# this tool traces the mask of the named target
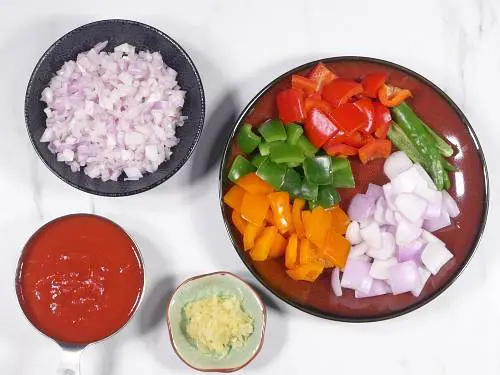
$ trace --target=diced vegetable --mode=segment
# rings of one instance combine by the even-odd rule
[[[345,237],[352,245],[356,245],[361,243],[362,241],[359,224],[357,221],[351,221],[348,226],[347,229]]]
[[[286,129],[287,139],[287,143],[291,145],[297,145],[301,136],[303,135],[304,131],[302,126],[295,124],[291,123],[293,124],[289,124],[285,127]]]
[[[389,179],[393,179],[403,172],[411,168],[413,165],[412,161],[409,159],[405,152],[399,151],[391,154],[386,160],[384,164],[384,172]]]
[[[306,200],[311,201],[315,201],[318,197],[318,185],[311,183],[305,178],[302,180],[302,184],[300,196]]]
[[[302,136],[300,136],[298,140],[297,145],[301,150],[305,156],[310,157],[312,157],[317,153],[318,149],[311,143],[309,141],[303,134]]]
[[[338,77],[329,69],[324,64],[320,62],[313,69],[308,78],[316,82],[316,92],[320,92],[325,84],[328,84]]]
[[[398,260],[395,258],[390,258],[386,260],[374,260],[374,261],[371,266],[369,274],[372,278],[381,280],[385,280],[389,279],[389,269],[393,266],[397,264],[398,264]]]
[[[355,298],[365,298],[374,297],[386,294],[391,293],[391,288],[386,282],[381,280],[373,279],[372,285],[369,292],[367,293],[362,292],[357,290],[355,290]]]
[[[224,203],[228,205],[230,207],[239,212],[240,212],[241,208],[241,205],[245,191],[244,189],[237,185],[233,185],[226,193],[223,198]]]
[[[347,261],[350,248],[350,244],[342,235],[338,233],[332,228],[327,231],[327,233],[324,241],[324,245],[319,249],[319,255],[326,263],[329,267],[333,266],[333,265],[342,269],[345,267]]]
[[[236,181],[236,184],[247,192],[253,194],[267,194],[273,192],[273,187],[256,175],[256,173],[250,173],[241,178]]]
[[[309,183],[320,185],[327,185],[332,183],[332,178],[333,174],[332,167],[332,159],[328,156],[319,156],[317,157],[311,157],[305,158],[303,163],[304,173],[305,177]]]
[[[358,152],[357,148],[342,143],[338,144],[334,143],[332,144],[328,142],[323,146],[323,148],[327,153],[328,155],[333,156],[353,156],[357,154]]]
[[[247,225],[246,221],[242,218],[239,212],[235,210],[232,211],[231,219],[234,225],[239,232],[243,235],[246,227]]]
[[[331,215],[322,208],[318,206],[313,209],[310,219],[309,224],[305,229],[306,231],[306,236],[313,244],[319,248],[323,247],[327,233],[331,226],[332,219]]]
[[[351,221],[347,214],[339,206],[335,206],[327,212],[332,216],[332,228],[338,233],[343,235],[347,233],[347,229]]]
[[[324,99],[330,103],[335,107],[338,107],[346,103],[350,98],[363,92],[363,86],[355,81],[341,78],[338,78],[325,85],[323,88],[322,95]]]
[[[410,292],[415,289],[420,285],[420,274],[418,268],[414,262],[410,261],[405,262],[396,264],[389,269],[389,284],[391,288],[394,295]]]
[[[375,115],[373,103],[369,98],[363,98],[358,100],[353,103],[355,107],[359,109],[364,114],[366,119],[365,123],[366,123],[365,127],[360,130],[367,134],[371,134],[375,129],[375,123],[374,119]]]
[[[332,137],[340,130],[337,126],[329,116],[317,108],[313,108],[308,114],[304,128],[304,131],[307,138],[315,147],[320,148]],[[356,111],[360,111],[356,109]]]
[[[373,280],[369,275],[371,264],[368,262],[357,259],[349,258],[344,269],[341,281],[341,286],[345,288],[351,289],[365,293],[369,293],[372,286]]]
[[[391,123],[392,119],[389,109],[379,102],[373,102],[374,110],[374,120],[375,136],[380,139],[385,139],[390,128]]]
[[[281,186],[281,190],[289,193],[291,198],[295,198],[300,196],[302,191],[302,179],[299,173],[292,168],[288,168],[285,175],[283,185]]]
[[[250,173],[255,171],[256,169],[247,159],[240,155],[238,155],[234,160],[229,172],[228,177],[232,182],[235,182],[242,177]]]
[[[289,88],[291,89],[286,89],[278,93],[276,97],[278,111],[280,120],[285,123],[298,122],[303,122],[305,117],[304,102],[304,94],[302,90],[295,88]]]
[[[242,201],[241,210],[241,215],[243,219],[258,226],[262,225],[264,221],[268,211],[269,207],[269,202],[267,198],[264,194],[255,194],[245,193]]]
[[[274,119],[265,122],[257,129],[267,143],[278,141],[285,141],[287,136],[286,137],[286,132],[283,124],[281,121]]]
[[[331,157],[332,171],[332,186],[338,188],[351,188],[355,187],[355,182],[350,163],[348,159],[344,158],[336,157]]]
[[[269,158],[266,156],[258,154],[259,155],[254,156],[251,162],[256,168],[259,168],[262,163]]]
[[[368,125],[368,118],[364,110],[359,109],[355,104],[351,103],[346,103],[332,110],[331,115],[334,122],[338,127],[344,131],[346,135],[352,135],[355,131],[366,128]]]
[[[277,228],[273,226],[269,226],[263,229],[261,234],[257,240],[255,245],[253,249],[249,253],[251,258],[255,261],[263,261],[267,259],[271,249],[274,239],[274,237],[277,233]]]
[[[338,192],[333,185],[323,185],[318,187],[318,194],[317,203],[321,206],[326,209],[332,207],[340,202],[340,196]]]
[[[378,139],[380,140],[375,140],[371,141],[358,150],[358,154],[360,159],[363,164],[365,164],[370,161],[374,160],[378,158],[387,158],[390,154],[392,146],[390,141],[384,140]]]
[[[275,163],[268,159],[261,164],[257,170],[256,175],[260,178],[265,181],[270,185],[276,190],[280,190],[283,184],[287,168],[285,165]]]
[[[363,94],[369,97],[373,98],[377,98],[378,94],[378,90],[384,85],[388,77],[388,74],[383,72],[373,72],[375,73],[370,73],[366,75],[362,81],[363,90]]]
[[[314,261],[315,257],[315,253],[313,249],[313,247],[311,243],[307,238],[304,238],[299,240],[299,263],[300,265],[304,265],[313,261]]]
[[[292,234],[289,238],[286,249],[285,254],[285,266],[289,269],[294,268],[297,262],[298,254],[298,242],[299,244],[298,238],[296,234]]]
[[[295,89],[303,90],[305,93],[310,94],[314,93],[316,90],[316,86],[317,86],[316,82],[308,78],[301,76],[302,75],[293,74],[291,79],[292,83],[292,88],[297,88]]]
[[[287,240],[279,233],[275,233],[272,245],[271,246],[270,251],[268,255],[268,259],[271,259],[278,258],[284,255],[286,250],[287,244]]]
[[[248,124],[244,124],[238,133],[237,138],[237,142],[238,146],[243,152],[247,153],[251,153],[257,148],[261,141],[261,138],[252,131],[252,125]]]
[[[379,226],[376,222],[371,222],[370,224],[360,230],[363,241],[367,243],[371,248],[380,249],[382,245],[382,239],[381,232]]]
[[[285,233],[289,231],[293,228],[292,216],[289,203],[290,197],[287,192],[275,192],[268,195],[269,200],[271,209],[273,213],[273,221],[276,225],[280,233]]]
[[[297,266],[296,268],[285,271],[288,275],[288,276],[295,280],[300,280],[305,281],[314,282],[324,270],[324,266],[322,264],[315,262],[311,262],[306,264]]]
[[[265,142],[261,142],[258,147],[260,155],[264,156],[268,156],[270,153],[271,148],[270,143]]]
[[[408,98],[412,96],[411,90],[403,89],[393,86],[384,84],[378,91],[378,98],[383,105],[387,107],[393,107],[397,106],[403,102]]]
[[[426,269],[422,267],[419,267],[418,269],[420,276],[420,285],[411,291],[414,296],[417,297],[420,295],[426,284],[431,275],[431,273]]]
[[[303,211],[305,205],[305,201],[303,199],[299,198],[295,198],[293,203],[292,212],[292,222],[298,237],[300,238],[304,238],[305,236],[305,232],[304,227],[302,221],[302,209]]]
[[[262,225],[256,225],[252,223],[249,223],[245,228],[243,235],[243,238],[244,250],[247,251],[253,248],[255,244],[255,241],[257,237],[264,228],[265,227],[261,224]]]
[[[351,219],[359,222],[363,222],[367,220],[372,214],[375,207],[375,199],[366,195],[362,194],[356,194],[352,199],[348,211],[348,215]]]
[[[278,145],[272,146],[270,152],[270,158],[273,162],[282,164],[283,163],[301,163],[305,157],[299,146],[293,145],[286,143],[281,143]]]
[[[332,270],[331,279],[331,283],[332,289],[335,295],[335,296],[340,297],[343,295],[340,280],[340,270],[337,266]]]

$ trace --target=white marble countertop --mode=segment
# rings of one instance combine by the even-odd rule
[[[128,327],[110,340],[88,348],[82,356],[82,374],[87,375],[193,373],[173,353],[164,322],[165,298],[171,288],[189,276],[217,270],[230,270],[253,280],[233,249],[224,228],[218,202],[218,155],[221,148],[219,135],[225,123],[232,120],[257,91],[277,75],[297,65],[321,57],[344,55],[365,55],[394,61],[421,73],[445,90],[462,107],[482,142],[489,168],[492,197],[488,225],[476,255],[458,281],[443,295],[420,310],[394,320],[369,324],[342,324],[308,316],[271,297],[267,336],[262,353],[241,373],[256,374],[386,374],[498,374],[500,370],[500,271],[499,231],[500,217],[498,195],[500,122],[498,118],[500,73],[500,2],[496,0],[421,0],[297,1],[163,0],[3,1],[0,13],[0,111],[2,115],[0,141],[0,231],[1,235],[0,290],[0,374],[55,374],[60,349],[28,324],[18,306],[13,285],[15,267],[23,244],[38,226],[58,216],[75,212],[94,212],[117,221],[137,237],[145,259],[149,286],[142,308]],[[66,32],[87,22],[107,18],[127,18],[145,22],[166,32],[186,48],[200,71],[206,92],[207,110],[205,130],[195,153],[179,173],[162,186],[132,198],[111,199],[91,196],[69,187],[52,174],[37,157],[30,144],[24,127],[23,106],[25,87],[35,63],[49,45]]]

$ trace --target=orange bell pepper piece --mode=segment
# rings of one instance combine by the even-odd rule
[[[255,241],[258,236],[265,226],[261,225],[256,225],[252,223],[248,223],[243,233],[243,238],[244,250],[247,251],[253,248],[255,244]]]
[[[412,94],[410,90],[405,89],[385,84],[378,90],[378,97],[380,102],[387,107],[393,107],[398,105],[402,102],[408,98],[412,96]]]
[[[273,215],[272,210],[268,210],[267,215],[266,213],[266,217],[265,219],[267,223],[271,225],[275,225]]]
[[[266,195],[260,194],[255,194],[245,193],[242,203],[241,208],[241,216],[246,220],[258,226],[262,225],[269,209],[269,202]]]
[[[308,235],[308,230],[310,222],[311,214],[312,216],[311,211],[304,210],[303,212],[302,210],[301,216],[304,229],[305,236],[307,237]]]
[[[326,237],[324,246],[320,250],[318,255],[322,259],[327,263],[332,264],[342,269],[344,268],[347,260],[350,249],[350,243],[343,236],[338,233],[332,228],[329,231]]]
[[[281,233],[286,233],[292,229],[292,217],[290,208],[289,203],[289,192],[276,192],[268,195],[268,197],[273,215],[273,220],[276,225]]]
[[[224,203],[228,205],[230,207],[239,212],[241,209],[241,205],[245,191],[244,189],[236,185],[233,185],[226,193],[223,198]]]
[[[316,262],[311,262],[286,271],[289,277],[295,280],[300,280],[305,281],[314,282],[324,270],[324,266],[320,263]]]
[[[347,228],[350,222],[350,219],[344,210],[343,210],[338,206],[334,206],[329,212],[332,217],[332,227],[337,233],[341,234],[345,234],[347,230]]]
[[[255,261],[263,261],[267,259],[269,255],[274,239],[275,234],[277,234],[277,227],[273,226],[269,226],[264,229],[261,234],[258,238],[253,249],[249,253],[251,258]]]
[[[285,266],[289,269],[295,267],[297,261],[298,245],[298,237],[296,234],[292,234],[289,238],[285,253]]]
[[[287,240],[280,233],[276,233],[274,236],[273,242],[267,259],[271,259],[278,258],[284,255],[286,250],[287,244]]]
[[[306,237],[315,245],[319,248],[323,246],[327,232],[331,228],[332,222],[332,217],[329,212],[325,211],[322,207],[318,206],[313,209],[308,227],[306,231]]]
[[[304,238],[300,240],[299,255],[299,264],[302,265],[309,263],[315,260],[316,256],[313,246],[309,240],[305,238]]]
[[[308,78],[296,74],[292,74],[292,87],[297,89],[301,89],[302,90],[308,94],[313,94],[316,90],[316,86],[317,86],[316,82]]]
[[[360,161],[364,164],[368,163],[368,162],[378,158],[387,158],[391,153],[392,145],[391,141],[383,139],[377,139],[371,141],[362,147],[358,150],[358,154]]]
[[[305,200],[300,198],[296,198],[293,203],[292,212],[292,219],[293,225],[297,234],[299,238],[303,238],[305,237],[305,233],[304,226],[302,220],[302,211],[305,205]]]
[[[240,214],[237,210],[233,210],[231,217],[232,221],[234,225],[241,234],[244,234],[245,229],[247,225],[247,224]]]
[[[254,173],[250,173],[240,178],[235,183],[249,193],[254,194],[268,194],[274,191],[271,185],[266,182],[260,178]]]

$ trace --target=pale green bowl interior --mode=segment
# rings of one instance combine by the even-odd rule
[[[169,305],[168,314],[173,345],[182,359],[193,367],[202,370],[219,370],[236,369],[246,364],[255,354],[259,350],[265,326],[263,306],[254,291],[245,283],[236,277],[226,273],[220,273],[200,277],[186,282],[175,292]],[[233,295],[242,300],[243,309],[254,318],[254,331],[242,348],[233,349],[222,359],[208,354],[204,354],[197,350],[189,341],[182,328],[183,318],[183,307],[189,302],[216,294],[224,296]]]

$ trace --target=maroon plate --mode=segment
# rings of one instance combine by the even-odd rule
[[[486,222],[489,200],[487,171],[483,153],[478,140],[467,119],[454,102],[438,87],[420,75],[406,68],[386,61],[362,57],[338,57],[320,60],[342,78],[358,79],[371,72],[388,72],[390,84],[412,90],[413,98],[408,101],[417,114],[436,131],[453,145],[456,152],[450,160],[459,171],[449,175],[452,183],[450,194],[456,199],[462,214],[454,220],[454,225],[435,233],[454,254],[454,258],[444,266],[438,275],[431,277],[418,299],[409,293],[396,296],[388,295],[356,300],[352,291],[345,289],[343,297],[337,297],[332,293],[330,285],[330,271],[325,271],[315,283],[294,281],[286,275],[283,259],[254,262],[243,249],[241,236],[231,223],[231,209],[223,204],[222,198],[230,185],[227,175],[233,159],[239,152],[235,142],[235,135],[244,122],[258,125],[267,119],[277,117],[275,98],[277,92],[290,86],[292,73],[306,75],[320,61],[315,61],[301,66],[282,75],[268,85],[249,103],[240,116],[226,146],[220,169],[220,201],[225,224],[234,246],[244,263],[258,280],[274,294],[291,305],[303,311],[324,318],[349,322],[362,322],[388,319],[410,312],[424,305],[436,297],[452,284],[466,266],[478,244]],[[365,191],[369,182],[382,184],[388,181],[382,171],[383,160],[374,161],[364,166],[356,159],[351,158],[352,166],[356,181],[356,189],[341,189],[342,207],[346,210],[353,195]]]

